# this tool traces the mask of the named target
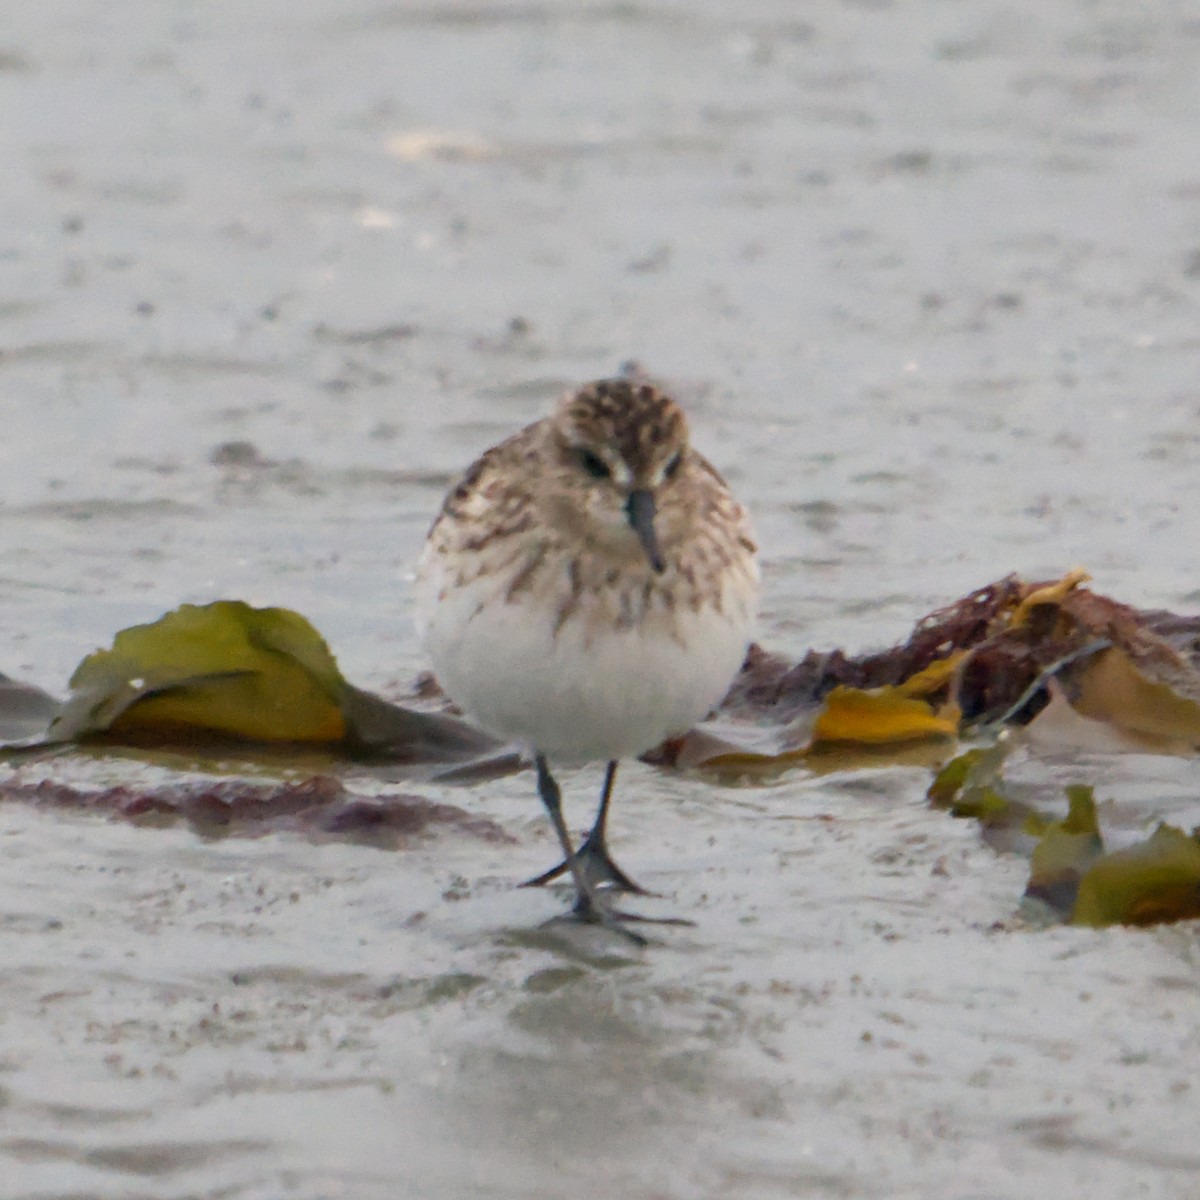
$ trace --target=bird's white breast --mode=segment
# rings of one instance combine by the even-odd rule
[[[434,670],[449,696],[486,730],[570,764],[643,754],[666,738],[686,732],[719,702],[742,664],[749,637],[757,581],[752,569],[740,573],[724,590],[722,603],[695,608],[651,602],[635,621],[613,621],[613,599],[584,592],[564,619],[565,572],[560,586],[523,591],[509,598],[502,580],[488,573],[463,582],[452,579],[437,556],[427,554],[418,577],[418,620]]]

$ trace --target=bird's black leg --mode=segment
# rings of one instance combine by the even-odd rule
[[[579,849],[554,867],[540,875],[526,881],[522,886],[530,887],[545,885],[570,870],[574,873],[573,859],[594,887],[606,886],[613,890],[648,896],[656,895],[635,882],[615,863],[608,850],[606,840],[607,818],[617,770],[617,763],[614,759],[607,764],[600,804],[591,829]]]
[[[545,757],[539,754],[535,759],[539,795],[550,818],[564,853],[564,870],[569,869],[575,882],[577,897],[573,912],[580,920],[602,924],[638,945],[646,945],[646,940],[638,934],[628,929],[598,899],[593,885],[573,849],[562,811],[560,790],[548,767]]]

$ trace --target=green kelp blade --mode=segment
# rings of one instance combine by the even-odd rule
[[[72,695],[48,733],[49,741],[74,740],[96,734],[133,737],[176,735],[184,731],[213,733],[253,741],[337,742],[347,733],[340,700],[345,684],[326,643],[303,616],[282,608],[257,609],[240,601],[220,600],[204,606],[184,605],[149,624],[134,626],[117,633],[111,649],[98,651],[85,658],[71,678]]]
[[[1195,836],[1164,824],[1142,843],[1101,857],[1081,878],[1071,921],[1075,924],[1099,927],[1115,924],[1147,925],[1200,917],[1200,844]]]
[[[992,745],[970,749],[952,759],[941,768],[927,790],[927,798],[933,807],[949,811],[953,816],[979,819],[986,824],[1009,824],[1026,811],[1024,806],[1013,805],[1002,789],[1002,768],[1009,749],[1008,743],[1002,740]]]
[[[232,739],[250,743],[301,743],[327,746],[352,757],[401,762],[455,763],[494,752],[498,743],[457,718],[407,709],[348,684],[323,638],[303,616],[284,608],[255,608],[241,601],[221,600],[203,606],[185,605],[150,623],[118,632],[111,648],[87,656],[71,679],[72,695],[51,726],[46,741],[61,742],[101,736],[110,741],[135,743]]]
[[[1032,852],[1031,870],[1024,896],[1042,901],[1062,920],[1069,920],[1074,909],[1081,879],[1105,851],[1099,831],[1093,789],[1085,785],[1072,785],[1066,788],[1070,807],[1066,818],[1058,822],[1040,823],[1040,829],[1034,829],[1034,819],[1027,822],[1028,832],[1040,832],[1040,837]]]
[[[342,711],[347,724],[346,742],[355,757],[401,761],[471,764],[483,771],[495,770],[495,754],[503,748],[501,742],[461,719],[445,714],[425,712],[393,703],[373,693],[345,684],[342,699]]]
[[[49,694],[34,686],[22,683],[0,673],[0,743],[9,745],[42,738],[61,707],[61,702]]]
[[[1098,819],[1096,809],[1094,790],[1090,785],[1072,784],[1065,788],[1069,806],[1068,816],[1061,822],[1061,830],[1070,835],[1087,835],[1099,838]]]
[[[925,798],[937,809],[948,809],[955,801],[966,784],[968,776],[978,765],[991,748],[986,749],[978,748],[972,750],[963,750],[961,755],[956,755],[938,771],[925,794]]]
[[[1174,664],[1176,678],[1169,683],[1151,677],[1122,649],[1113,647],[1093,657],[1080,672],[1076,683],[1077,693],[1072,702],[1078,712],[1094,720],[1101,720],[1160,744],[1166,752],[1195,753],[1200,747],[1200,704],[1181,689],[1200,687],[1194,667],[1187,668],[1181,663]]]

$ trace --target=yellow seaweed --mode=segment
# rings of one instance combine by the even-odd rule
[[[824,706],[814,722],[812,743],[847,742],[869,745],[876,745],[958,735],[960,716],[957,707],[951,704],[937,711],[927,702],[912,695],[903,687],[887,687],[865,690],[842,686],[833,689],[826,697]]]
[[[1200,745],[1200,704],[1184,696],[1167,684],[1150,679],[1137,667],[1125,651],[1114,647],[1095,655],[1082,669],[1077,682],[1077,693],[1072,703],[1077,712],[1090,719],[1103,721],[1170,746],[1181,744],[1194,748]]]
[[[1068,594],[1081,585],[1091,580],[1090,574],[1082,568],[1073,568],[1061,579],[1053,584],[1038,588],[1024,598],[1010,616],[1008,623],[1009,629],[1016,629],[1028,623],[1035,609],[1048,605],[1059,606]]]

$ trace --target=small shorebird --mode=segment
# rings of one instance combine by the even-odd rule
[[[613,862],[606,845],[607,818],[618,759],[638,755],[689,729],[720,701],[742,664],[756,608],[759,578],[754,544],[745,512],[710,463],[691,446],[682,409],[657,388],[618,379],[591,383],[565,398],[553,413],[483,453],[449,493],[428,537],[417,571],[417,620],[435,672],[450,698],[487,731],[528,748],[534,754],[539,794],[556,832],[565,861],[529,884],[543,883],[569,869],[576,887],[575,915],[644,942],[622,922],[641,918],[609,908],[602,890],[644,891]],[[601,802],[591,831],[576,851],[566,827],[551,763],[607,762]]]

